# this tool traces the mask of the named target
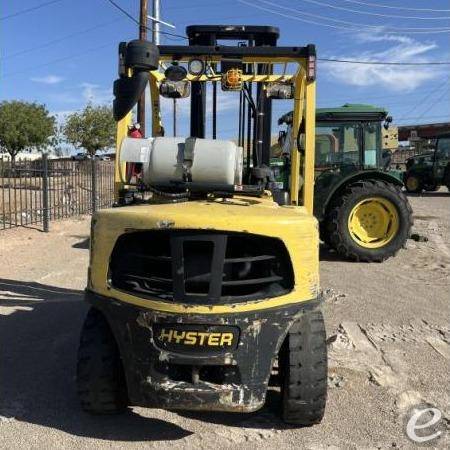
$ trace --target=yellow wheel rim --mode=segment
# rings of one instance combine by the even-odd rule
[[[413,176],[407,178],[406,183],[408,190],[413,191],[418,189],[419,187],[419,182],[417,178]]]
[[[363,200],[356,204],[351,211],[348,220],[348,227],[351,237],[355,241],[361,246],[367,248],[380,248],[388,244],[396,235],[399,229],[399,215],[397,209],[393,203],[385,198],[379,197],[371,197]]]

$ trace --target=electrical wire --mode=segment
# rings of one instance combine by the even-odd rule
[[[445,118],[449,120],[450,122],[450,113],[448,114],[442,115],[438,115],[428,116],[427,119],[436,119]],[[398,119],[394,120],[394,124],[395,123],[402,121],[413,120],[418,120],[422,118],[424,116],[418,116],[414,117],[407,117],[402,119]]]
[[[449,93],[449,88],[447,88],[443,93],[443,94],[436,99],[435,100],[434,102],[430,104],[428,108],[424,111],[422,113],[419,117],[418,120],[424,117],[430,110],[444,99]],[[450,120],[450,113],[448,116]]]
[[[394,9],[412,11],[418,11],[441,12],[450,12],[450,9],[441,9],[419,8],[415,8],[396,6],[380,4],[376,3],[366,2],[358,0],[342,0],[350,3],[357,4],[366,6],[370,6],[380,8]]]
[[[450,19],[450,16],[442,17],[426,17],[395,15],[379,13],[372,12],[355,9],[348,8],[323,2],[316,0],[300,0],[305,2],[322,6],[333,9],[341,10],[358,14],[374,16],[392,18],[404,19],[427,20],[446,20]]]
[[[360,28],[352,28],[329,24],[321,22],[306,19],[282,13],[278,11],[271,9],[243,0],[236,0],[239,2],[246,5],[289,19],[311,24],[328,27],[329,28],[338,29],[347,31],[367,31]],[[412,34],[435,33],[447,33],[450,31],[432,31],[428,32],[420,31],[385,31],[391,34]],[[379,29],[381,27],[376,27]]]
[[[359,64],[366,65],[382,65],[405,66],[418,66],[441,65],[450,65],[450,61],[441,61],[419,62],[402,62],[380,61],[368,61],[350,60],[344,59],[322,58],[317,58],[318,61],[330,62],[345,63]]]
[[[75,36],[81,35],[95,30],[99,28],[105,27],[114,23],[116,23],[123,19],[115,19],[111,21],[105,22],[92,27],[69,34],[53,40],[49,41],[37,46],[26,49],[24,49],[14,53],[8,54],[2,57],[3,60],[9,59],[38,50],[49,47],[50,46],[62,42]]]
[[[50,5],[52,4],[59,3],[65,0],[52,0],[40,4],[33,7],[27,8],[11,14],[1,17],[0,16],[0,21],[6,20],[12,18],[28,13]]]
[[[108,2],[131,20],[138,25],[140,25],[140,22],[124,9],[113,0],[105,0]],[[183,36],[178,34],[165,31],[159,31],[160,34],[164,34],[164,35],[176,37],[185,40],[189,39],[185,36]],[[145,27],[147,30],[153,32],[153,28],[147,27]]]
[[[409,114],[411,113],[421,106],[432,96],[437,92],[446,86],[447,86],[450,79],[449,77],[447,77],[444,82],[439,84],[438,86],[434,88],[410,109],[409,109],[407,113]],[[403,115],[398,119],[400,120],[405,116]]]
[[[298,9],[280,5],[276,3],[266,0],[259,0],[259,3],[261,3],[287,11],[296,13],[304,16],[311,17],[322,20],[327,20],[336,23],[347,25],[354,27],[371,28],[378,29],[378,30],[382,29],[387,32],[392,33],[425,33],[423,32],[429,33],[450,32],[450,27],[396,27],[394,31],[390,31],[388,27],[382,27],[378,25],[373,25],[361,23],[345,21],[345,20],[336,19],[321,15],[305,12]],[[257,6],[256,4],[252,4],[243,0],[237,0],[240,2],[262,9],[261,6]],[[297,17],[287,16],[294,19],[300,19]],[[317,23],[320,25],[326,25],[323,23]],[[269,12],[276,12],[273,10]]]
[[[6,78],[15,75],[29,72],[39,68],[45,67],[49,65],[80,57],[84,55],[116,44],[115,42],[113,43],[109,43],[99,46],[91,48],[77,54],[60,58],[38,65],[34,65],[24,69],[18,71],[6,73],[2,78]]]

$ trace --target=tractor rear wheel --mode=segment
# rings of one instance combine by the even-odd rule
[[[381,262],[397,253],[405,244],[410,235],[411,229],[413,223],[411,206],[403,192],[393,184],[380,180],[363,180],[348,186],[342,194],[333,200],[328,210],[326,221],[327,240],[334,249],[341,255],[352,260],[370,262]]]
[[[82,409],[89,413],[100,414],[113,414],[123,412],[126,408],[128,403],[125,378],[121,360],[116,342],[108,324],[102,313],[95,308],[91,308],[88,313],[82,329],[77,362],[77,389]]]
[[[318,423],[322,420],[324,414],[327,395],[327,349],[325,328],[323,316],[320,310],[305,312],[291,327],[283,343],[279,356],[279,366],[281,382],[281,414],[284,422],[297,425],[308,426]]]
[[[421,193],[423,190],[423,184],[419,177],[415,175],[407,175],[405,181],[405,186],[406,190],[410,193]]]

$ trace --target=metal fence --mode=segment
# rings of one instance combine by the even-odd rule
[[[114,194],[114,161],[100,161],[93,159],[80,161],[48,159],[44,154],[41,160],[20,160],[13,162],[0,159],[0,230],[23,226],[37,226],[48,232],[50,221],[87,214],[91,214],[95,210],[112,206]]]

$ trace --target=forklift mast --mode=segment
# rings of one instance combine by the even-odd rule
[[[217,46],[220,40],[231,40],[238,41],[240,46],[245,47],[276,46],[279,36],[279,29],[271,26],[237,26],[215,25],[194,25],[186,27],[186,33],[189,39],[189,45],[200,45]],[[253,139],[247,135],[247,142],[253,141],[254,152],[260,152],[261,160],[258,165],[256,160],[252,161],[254,165],[270,166],[271,127],[272,109],[272,99],[263,94],[262,85],[258,84],[256,92],[256,114],[254,118],[254,128]],[[191,137],[205,138],[206,102],[206,87],[204,83],[193,81],[191,85]],[[213,138],[216,139],[216,124],[217,84],[213,83]],[[246,97],[241,93],[240,109],[239,114],[242,122],[245,110],[250,115],[252,111],[248,105]],[[272,68],[267,64],[257,64],[257,74],[272,74]],[[245,123],[240,123],[241,135],[245,135]],[[251,120],[249,116],[248,122]]]
[[[144,192],[148,191],[188,197],[195,191],[204,195],[221,193],[262,196],[266,190],[272,191],[280,204],[301,205],[311,214],[313,206],[316,52],[314,45],[298,46],[278,46],[279,29],[271,26],[219,25],[193,25],[186,28],[189,45],[161,45],[157,47],[147,41],[133,41],[119,45],[119,76],[114,85],[114,116],[118,122],[117,135],[115,190],[118,204],[135,191]],[[272,103],[273,99],[293,101],[292,136],[292,154],[288,163],[291,174],[289,184],[281,191],[275,181],[270,166]],[[206,180],[199,174],[192,176],[190,165],[198,165],[202,157],[198,151],[194,163],[187,152],[189,163],[178,160],[167,160],[175,156],[175,145],[183,145],[205,145],[205,163],[214,161],[213,148],[222,154],[230,143],[238,148],[235,182],[228,178],[225,186],[216,184],[217,179]],[[190,135],[186,138],[179,136],[167,138],[161,120],[161,97],[179,99],[190,97]],[[148,83],[150,84],[152,115],[152,135],[141,143],[128,140],[127,127],[131,119],[131,111]],[[217,87],[240,96],[235,116],[238,121],[237,139],[225,141],[217,139],[217,124],[218,98]],[[161,156],[169,166],[178,168],[163,180],[150,174],[149,158],[155,143],[170,147],[173,151],[163,151]],[[132,182],[126,173],[127,164],[138,164],[144,168],[139,182]],[[212,113],[206,114],[207,90],[212,88]],[[211,121],[212,136],[206,136],[206,120]]]

